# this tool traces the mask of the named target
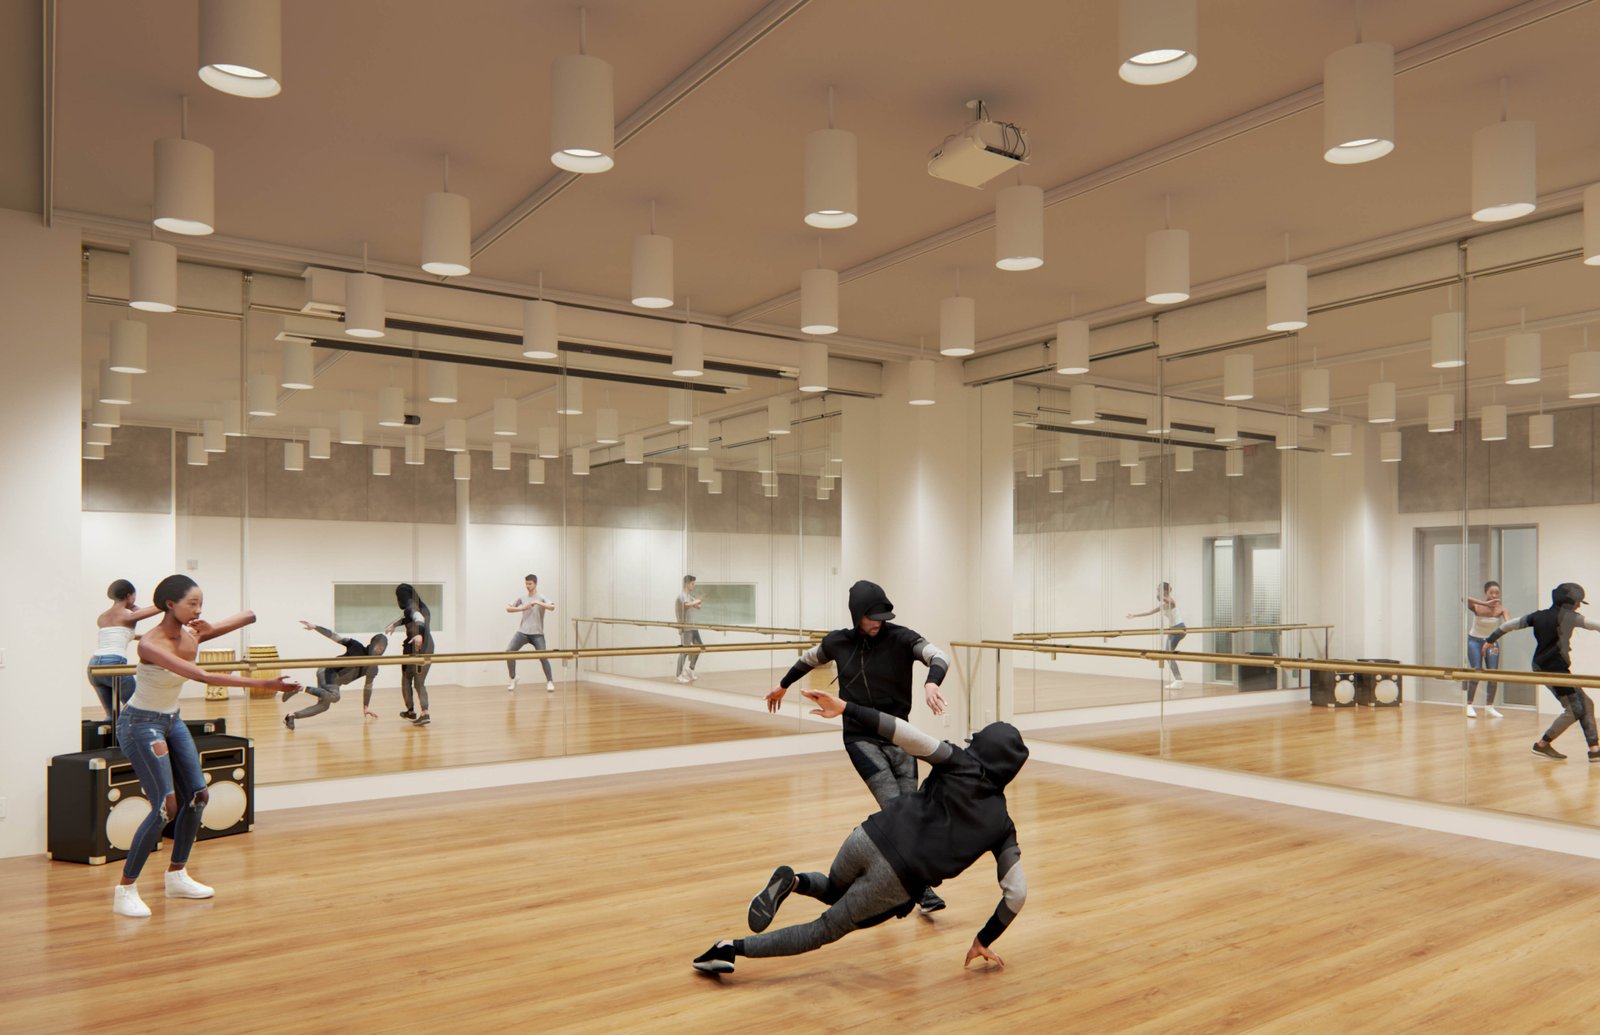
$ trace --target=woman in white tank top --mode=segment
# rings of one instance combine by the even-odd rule
[[[139,896],[135,880],[169,820],[175,821],[173,845],[164,887],[168,898],[211,898],[213,890],[188,876],[185,866],[209,798],[195,745],[179,714],[179,696],[186,680],[283,692],[301,687],[296,680],[245,678],[226,673],[207,673],[195,665],[199,643],[231,633],[256,620],[248,610],[212,625],[200,619],[204,595],[194,581],[183,574],[164,578],[152,595],[156,607],[164,614],[161,623],[139,640],[135,691],[122,710],[117,722],[118,745],[134,769],[152,809],[135,833],[114,898],[114,913],[130,917],[149,917],[150,911]]]
[[[136,588],[127,579],[118,579],[108,587],[107,595],[113,604],[97,617],[98,637],[97,647],[89,662],[90,667],[127,664],[127,649],[137,623],[158,613],[158,609],[152,606],[136,608]],[[133,678],[126,676],[97,675],[90,671],[88,679],[99,698],[109,721],[115,721],[118,711],[134,691]]]
[[[1504,621],[1510,620],[1501,598],[1501,587],[1497,581],[1488,581],[1484,587],[1484,599],[1467,598],[1466,605],[1472,620],[1467,642],[1468,668],[1494,670],[1499,669],[1499,647],[1497,643],[1487,643],[1487,637]],[[1466,696],[1466,713],[1468,718],[1477,718],[1474,700],[1478,680],[1469,680],[1464,685]],[[1487,682],[1486,711],[1493,718],[1504,717],[1494,706],[1498,683]]]
[[[1165,651],[1175,651],[1177,646],[1186,635],[1183,631],[1186,626],[1180,615],[1170,583],[1162,582],[1157,587],[1158,605],[1142,612],[1128,612],[1127,617],[1131,619],[1153,615],[1160,611],[1162,626],[1169,631],[1166,638]],[[1165,689],[1178,690],[1184,687],[1181,671],[1176,661],[1169,658],[1168,664],[1172,678]]]

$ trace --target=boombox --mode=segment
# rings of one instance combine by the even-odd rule
[[[113,748],[117,747],[115,727],[113,722],[104,719],[92,720],[82,720],[81,751],[90,751],[103,748]],[[205,734],[226,734],[226,721],[225,716],[207,719],[183,719],[193,738]]]
[[[1346,707],[1361,705],[1372,707],[1399,706],[1403,695],[1403,679],[1399,673],[1361,673],[1312,671],[1311,676],[1310,699],[1313,706]],[[1364,662],[1397,665],[1392,659],[1358,659]]]
[[[55,756],[50,762],[47,787],[47,847],[50,858],[97,865],[125,858],[134,836],[152,807],[131,764],[117,748],[105,748]],[[249,739],[221,734],[201,734],[193,737],[210,797],[201,819],[200,840],[247,832],[254,825],[253,744]],[[170,822],[163,834],[170,839],[173,832]]]

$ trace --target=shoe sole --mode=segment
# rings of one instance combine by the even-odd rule
[[[946,904],[942,900],[935,904],[919,904],[918,908],[920,915],[928,915],[946,908]]]
[[[114,908],[114,913],[119,916],[136,919],[147,919],[151,917],[151,913],[147,910],[139,913],[127,912]]]
[[[1530,752],[1539,757],[1557,761],[1565,760],[1567,756],[1557,753],[1549,753],[1533,748]]]
[[[747,914],[747,923],[752,933],[761,933],[769,927],[783,901],[792,892],[792,887],[785,888],[785,885],[792,885],[794,871],[786,865],[776,868],[764,889],[752,899]]]
[[[709,961],[692,963],[693,968],[698,972],[712,974],[732,974],[735,969],[734,963],[723,960],[711,960]]]
[[[203,894],[196,894],[180,892],[166,892],[165,897],[171,899],[181,899],[202,900],[209,899],[214,897],[214,891]]]

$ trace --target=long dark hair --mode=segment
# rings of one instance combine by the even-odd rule
[[[171,606],[182,599],[191,590],[197,587],[197,583],[187,575],[173,574],[162,580],[153,592],[153,603],[164,612],[169,612]]]

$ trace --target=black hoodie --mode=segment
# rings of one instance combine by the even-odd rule
[[[1552,590],[1552,606],[1504,623],[1488,636],[1488,642],[1495,642],[1506,633],[1524,628],[1532,628],[1536,639],[1531,669],[1537,672],[1570,673],[1570,637],[1578,627],[1600,632],[1600,626],[1585,620],[1575,608],[1586,601],[1583,587],[1575,583],[1564,583]]]

